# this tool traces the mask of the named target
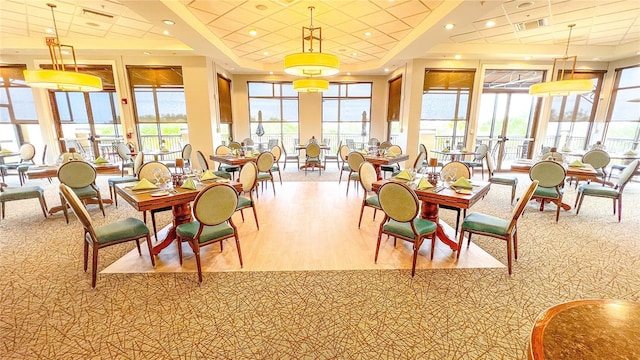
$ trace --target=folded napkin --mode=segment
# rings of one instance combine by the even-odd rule
[[[464,146],[461,150],[461,152],[467,152],[467,148],[465,147]]]
[[[223,178],[219,178],[219,180],[217,180],[217,182],[222,183],[229,183],[230,181],[230,179]]]
[[[193,179],[191,178],[187,178],[187,180],[183,183],[184,184],[180,187],[184,189],[195,190],[196,188],[196,184],[195,184]]]
[[[102,157],[100,156],[94,160],[94,164],[101,164],[108,163],[108,161]]]
[[[386,153],[386,157],[389,158],[393,158],[397,157],[397,154],[396,153],[392,151],[389,151]]]
[[[629,150],[625,152],[624,155],[632,155],[630,156],[636,155],[636,152],[633,150]]]
[[[418,190],[423,190],[428,189],[433,187],[434,186],[423,177],[420,180],[417,187]]]
[[[359,151],[359,152],[365,155],[367,155],[368,154],[366,150],[362,149],[360,150]]]
[[[395,176],[396,179],[407,180],[412,180],[413,178],[411,174],[408,170],[402,170],[399,174]]]
[[[133,186],[132,190],[139,190],[154,189],[158,188],[155,184],[151,183],[148,179],[144,178],[138,182],[135,186]]]
[[[162,147],[160,150],[163,152],[169,152],[169,149],[165,147]]]
[[[561,151],[564,152],[569,152],[572,150],[568,147],[563,147]]]
[[[300,143],[299,146],[305,146],[305,144],[304,143]]]
[[[444,153],[451,151],[447,148],[445,148],[440,151],[444,152],[446,152]]]
[[[325,143],[321,143],[320,146],[325,146],[328,144]]]
[[[208,170],[206,170],[203,174],[200,179],[203,180],[212,180],[218,178],[212,171]]]
[[[579,160],[576,160],[574,161],[568,165],[570,166],[568,167],[581,167],[585,165]]]
[[[472,186],[468,179],[464,177],[460,177],[450,186],[460,188],[467,189],[472,189]]]
[[[5,149],[1,149],[0,152],[0,153],[4,154],[11,153],[13,152],[9,149],[3,148]]]
[[[258,150],[254,150],[250,152],[251,155],[256,156],[260,155],[260,152]]]

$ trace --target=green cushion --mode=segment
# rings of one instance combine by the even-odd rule
[[[350,179],[355,180],[359,180],[359,174],[356,172],[355,172],[350,175]]]
[[[510,221],[500,218],[476,212],[469,215],[465,218],[461,228],[464,230],[470,230],[480,232],[493,234],[501,236],[506,236]]]
[[[26,187],[5,188],[3,192],[0,192],[0,201],[4,202],[9,201],[37,198],[43,196],[44,192],[43,188],[39,186],[30,186]]]
[[[268,173],[261,172],[263,173],[259,173],[257,177],[258,180],[268,180],[272,178],[271,174],[267,172]]]
[[[87,187],[77,188],[72,188],[72,191],[81,199],[83,199],[97,196],[97,192],[90,186],[85,186]]]
[[[29,163],[21,163],[21,164],[17,166],[17,170],[19,173],[23,173],[27,171],[30,168],[28,167],[35,165],[31,162],[27,162]]]
[[[96,228],[95,231],[98,243],[103,244],[128,238],[142,237],[149,234],[149,230],[144,222],[135,218],[127,218]]]
[[[369,197],[365,200],[366,204],[377,207],[381,208],[379,201],[379,197],[377,195]]]
[[[223,178],[230,179],[231,177],[231,176],[228,172],[224,171],[214,171],[213,173],[217,176]]]
[[[539,197],[550,198],[554,199],[559,197],[559,195],[555,187],[546,187],[538,186],[535,191],[533,196],[535,197]],[[560,188],[560,189],[560,194],[564,193],[562,188]]]
[[[586,195],[598,196],[603,197],[618,197],[619,191],[613,188],[608,187],[604,187],[600,184],[587,184],[579,187],[578,191]]]
[[[490,178],[492,183],[510,185],[517,185],[518,181],[519,180],[515,177],[498,177],[494,176]]]
[[[113,187],[113,185],[123,183],[129,182],[133,182],[138,180],[137,177],[133,176],[126,176],[122,177],[118,177],[110,178],[108,179],[108,183],[110,187]]]
[[[212,226],[205,226],[198,240],[199,243],[203,243],[215,239],[231,235],[233,234],[233,228],[226,222],[218,225]],[[176,228],[176,232],[180,237],[193,239],[197,233],[200,224],[197,220],[192,222],[180,225]]]
[[[243,208],[249,206],[251,206],[252,202],[251,199],[241,196],[239,196],[238,199],[238,203],[237,208]]]
[[[306,159],[306,163],[315,163],[317,164],[321,162],[321,160],[319,158],[315,157],[310,157]]]
[[[414,238],[415,236],[411,228],[410,223],[402,223],[391,220],[385,224],[383,228],[385,232],[409,238]],[[436,229],[436,224],[431,221],[419,218],[414,219],[414,223],[419,235],[423,235],[433,233]]]
[[[276,165],[273,165],[271,169],[272,172],[277,171],[279,171],[279,167],[276,163]]]
[[[349,165],[348,164],[344,164],[342,167],[342,170],[345,171],[350,171],[351,169]]]
[[[219,167],[223,170],[229,172],[233,172],[238,171],[240,170],[240,166],[227,165],[223,164]]]

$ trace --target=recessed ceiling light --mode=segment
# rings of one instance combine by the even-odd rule
[[[54,33],[54,30],[50,28],[46,28],[45,31],[45,32],[50,34]]]
[[[516,7],[516,8],[521,9],[527,8],[533,6],[534,4],[534,2],[530,1],[526,1],[519,3]]]
[[[269,74],[272,75],[273,75],[273,71],[270,71]]]
[[[385,72],[389,72],[389,68],[385,68],[384,70]]]
[[[351,73],[349,72],[347,72],[346,75],[351,75]]]
[[[371,32],[368,31],[363,34],[368,37],[372,35]]]
[[[526,56],[525,55],[524,60],[530,60],[533,58],[530,56]]]
[[[163,23],[166,25],[171,25],[169,26],[175,25],[175,22],[171,20],[167,19],[162,21],[164,22]]]
[[[231,71],[235,70],[235,67],[231,67],[230,70],[233,70]]]
[[[67,50],[63,50],[62,49],[61,54],[65,55],[69,55],[70,53],[71,52]]]
[[[250,28],[248,32],[250,36],[256,36],[257,34],[257,30],[253,28]]]
[[[600,57],[594,57],[595,58],[591,59],[595,61],[600,60]]]
[[[266,51],[264,52],[263,53],[264,56],[268,56],[269,54],[270,53]]]
[[[443,27],[447,30],[450,30],[454,28],[455,26],[455,24],[449,23],[447,24]]]
[[[355,57],[359,55],[358,54],[357,52],[353,52],[351,55]]]
[[[150,52],[143,52],[144,55],[150,55]]]
[[[486,22],[485,26],[488,27],[492,27],[496,25],[496,22],[492,20],[490,20]]]
[[[461,59],[461,55],[456,55],[453,57],[457,60]]]
[[[164,30],[163,33],[165,35],[169,35],[169,31],[168,30]]]
[[[259,4],[255,6],[256,9],[261,10],[266,10],[268,7],[266,5],[262,4]]]
[[[86,22],[86,25],[93,27],[99,27],[100,25],[94,22]]]

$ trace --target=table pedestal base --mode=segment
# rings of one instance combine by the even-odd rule
[[[191,207],[189,203],[174,205],[172,210],[173,214],[173,225],[169,229],[166,237],[159,243],[153,247],[151,252],[152,256],[157,255],[177,238],[176,233],[176,227],[179,225],[190,222],[192,220],[191,215]],[[182,258],[179,260],[182,261]]]
[[[443,221],[440,220],[438,215],[439,209],[438,204],[424,201],[423,200],[420,217],[429,220],[437,224],[436,237],[440,239],[443,243],[451,248],[454,252],[458,250],[458,244],[455,240],[455,232],[453,228]],[[449,237],[448,233],[454,233],[454,238],[453,240]]]

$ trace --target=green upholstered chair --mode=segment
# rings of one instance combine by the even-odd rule
[[[140,169],[144,162],[144,154],[142,151],[137,153],[134,159],[133,175],[129,175],[118,177],[108,178],[108,183],[110,195],[110,198],[114,203],[117,208],[118,205],[118,198],[116,190],[116,184],[131,182],[138,180],[137,175]]]
[[[463,177],[469,179],[471,174],[469,167],[465,163],[458,161],[452,161],[445,164],[442,168],[442,174],[451,174],[453,180]],[[458,231],[460,222],[460,215],[461,209],[457,207],[449,205],[440,204],[439,207],[441,209],[452,210],[457,212],[455,230],[457,235]],[[463,217],[466,217],[466,209],[463,209]]]
[[[163,174],[171,173],[169,168],[163,162],[155,161],[151,161],[153,162],[144,163],[141,167],[138,173],[138,180],[146,179],[155,184],[157,180],[154,174],[158,168]],[[170,206],[161,208],[155,209],[150,210],[153,230],[156,241],[158,240],[157,229],[155,215],[157,213],[165,211],[171,211],[172,207]],[[143,213],[143,221],[146,223],[147,212],[146,209]]]
[[[132,158],[130,148],[124,143],[121,142],[116,144],[116,151],[118,156],[121,160],[121,176],[124,177],[126,169],[133,169],[134,165],[134,159]],[[132,175],[135,176],[135,173]]]
[[[377,210],[383,210],[380,206],[378,195],[374,193],[374,195],[370,195],[373,191],[372,185],[377,179],[377,175],[374,166],[370,163],[365,161],[361,163],[359,170],[358,170],[360,182],[364,190],[364,194],[362,203],[361,208],[359,221],[358,228],[360,228],[364,209],[366,207],[370,207],[374,209],[373,220],[375,221]]]
[[[188,143],[183,146],[181,154],[181,157],[185,166],[191,166],[191,157],[193,149],[192,145]]]
[[[274,155],[270,152],[263,152],[257,157],[256,161],[258,172],[257,181],[262,184],[264,190],[264,183],[271,180],[273,191],[275,196],[275,186],[272,172],[272,168],[274,163]]]
[[[324,165],[326,170],[326,167],[327,161],[335,161],[339,171],[340,169],[340,159],[341,161],[340,154],[340,148],[342,145],[342,141],[340,141],[336,151],[335,155],[329,153],[324,155]],[[325,144],[329,147],[329,140],[325,140]]]
[[[232,150],[238,151],[242,149],[242,145],[239,142],[235,141],[231,141],[229,144],[229,148]]]
[[[36,153],[35,146],[29,143],[26,143],[21,146],[19,150],[20,156],[20,161],[11,163],[0,164],[0,172],[3,183],[5,181],[5,177],[9,169],[17,169],[21,166],[27,166],[27,170],[29,165],[35,165],[33,159]],[[19,177],[20,184],[23,185],[23,178],[20,174],[20,170],[16,170]],[[24,169],[23,173],[26,173],[26,169]]]
[[[35,160],[34,162],[33,157],[30,161],[26,161],[22,163],[18,164],[16,168],[21,186],[26,182],[27,178],[26,174],[28,170],[31,166],[35,165]],[[46,159],[47,145],[45,144],[43,148],[42,160],[42,164],[44,165],[46,161]],[[34,151],[34,158],[35,156],[35,149]],[[49,177],[49,181],[51,182],[51,180]]]
[[[622,194],[626,185],[637,171],[639,168],[640,160],[634,160],[622,172],[616,184],[613,188],[594,184],[587,184],[581,185],[578,189],[578,194],[576,198],[576,215],[578,215],[585,196],[591,196],[609,198],[613,200],[613,213],[616,214],[616,204],[617,202],[618,221],[621,222],[622,204]]]
[[[610,162],[611,159],[609,154],[605,151],[600,149],[595,149],[589,151],[583,155],[581,162],[585,164],[590,164],[597,172],[597,177],[602,178],[602,186],[604,186],[607,175],[606,172],[606,168]],[[572,177],[570,180],[570,185],[573,180],[576,180],[576,188],[581,179],[578,177]]]
[[[221,250],[223,250],[223,240],[230,238],[235,238],[240,264],[242,268],[242,259],[239,238],[236,226],[233,224],[232,217],[237,208],[238,202],[238,196],[235,189],[230,185],[222,183],[215,183],[203,189],[195,198],[193,209],[194,221],[177,226],[176,233],[179,240],[188,242],[195,255],[198,274],[198,282],[202,283],[202,272],[200,254],[200,248],[207,245],[219,242]],[[179,245],[179,251],[180,263],[182,263],[182,247]]]
[[[396,174],[400,172],[400,166],[397,162],[393,164],[387,165],[381,165],[380,168],[381,172],[383,172],[383,176],[384,178],[387,172],[391,172],[392,174]],[[401,155],[403,153],[401,147],[397,145],[392,145],[387,148],[387,152],[391,151],[397,155]]]
[[[495,175],[495,167],[493,157],[493,155],[488,152],[485,158],[487,165],[488,172],[489,182],[493,184],[509,186],[511,187],[511,199],[510,203],[512,204],[515,196],[518,180],[519,179],[515,176],[501,174],[499,175]]]
[[[383,141],[382,143],[381,141],[379,148],[382,149],[388,149],[391,145],[392,147],[392,143],[389,141]]]
[[[300,162],[300,156],[298,151],[294,149],[294,153],[287,153],[286,148],[283,143],[282,150],[285,156],[285,160],[284,162],[283,169],[286,170],[286,166],[289,161],[293,161],[297,162],[298,170],[300,169],[300,165],[299,160]]]
[[[220,163],[218,167],[218,171],[224,171],[230,173],[231,173],[231,177],[233,180],[235,172],[239,172],[240,168],[240,166],[234,165],[229,165],[221,163]],[[216,155],[225,156],[223,155],[228,155],[232,153],[232,149],[231,148],[224,145],[221,145],[216,148],[215,153]]]
[[[358,170],[360,166],[365,160],[363,154],[357,151],[351,151],[348,155],[347,162],[349,167],[349,171],[347,187],[346,193],[348,194],[349,186],[350,182],[353,180],[355,185],[359,181],[359,177]]]
[[[375,257],[375,262],[377,263],[382,234],[384,234],[413,243],[412,277],[414,276],[418,252],[425,238],[430,237],[432,242],[431,247],[431,259],[433,259],[435,245],[437,225],[434,222],[418,217],[420,209],[419,201],[416,195],[406,184],[395,182],[387,182],[380,187],[379,194],[379,199],[380,205],[385,214],[385,217],[380,226],[377,241]]]
[[[279,162],[281,158],[282,154],[282,148],[276,144],[272,147],[271,148],[271,153],[273,154],[274,158],[274,163],[271,169],[272,173],[277,171],[277,172],[279,176],[279,180],[282,186],[282,181],[281,172],[279,166]]]
[[[518,201],[512,212],[511,219],[504,219],[489,215],[477,212],[472,213],[464,219],[459,237],[457,260],[459,258],[462,247],[465,232],[468,232],[468,240],[467,249],[471,241],[471,235],[476,234],[495,238],[505,240],[507,244],[507,260],[508,274],[512,275],[512,247],[516,260],[518,256],[517,251],[517,221],[524,211],[527,204],[531,199],[535,190],[538,186],[538,180],[534,180],[523,195]]]
[[[370,146],[375,146],[379,143],[381,142],[376,138],[375,137],[371,137],[368,142],[367,144]]]
[[[422,152],[419,152],[413,164],[413,169],[415,169],[416,173],[424,173],[425,166],[426,154]],[[398,175],[401,171],[399,168],[393,172],[391,176],[394,176]]]
[[[196,151],[196,159],[201,171],[201,172],[205,172],[206,170],[210,170],[208,163],[208,162],[205,156],[200,150]],[[213,171],[213,173],[217,176],[222,178],[231,179],[231,174],[225,171]]]
[[[106,217],[99,187],[94,183],[97,175],[95,168],[90,164],[84,161],[73,160],[62,164],[58,170],[57,174],[59,181],[63,184],[68,186],[81,201],[85,203],[89,200],[95,200],[99,206],[104,216]],[[69,223],[67,207],[64,202],[61,196],[62,207],[66,222]]]
[[[541,160],[550,160],[562,163],[564,162],[564,158],[562,154],[558,152],[554,151],[550,151],[545,153],[541,155]]]
[[[135,240],[140,257],[142,255],[139,240],[143,238],[146,240],[152,264],[155,268],[155,260],[151,250],[151,243],[149,230],[144,222],[132,217],[121,220],[94,228],[91,218],[89,214],[76,194],[72,189],[64,184],[60,184],[59,189],[61,196],[65,202],[69,204],[83,227],[84,249],[84,270],[86,273],[88,266],[88,258],[89,246],[92,246],[92,288],[96,288],[98,257],[98,253],[100,249],[110,246]]]
[[[321,174],[321,168],[320,166],[322,163],[320,146],[316,143],[310,143],[306,146],[305,167],[305,177],[310,166],[314,172],[316,168],[319,170],[319,174]]]
[[[9,188],[7,184],[3,183],[0,183],[0,201],[1,205],[2,219],[6,218],[5,217],[5,202],[29,199],[38,198],[40,202],[41,207],[43,214],[46,219],[48,210],[44,194],[44,190],[39,186],[34,186]]]
[[[351,169],[348,164],[348,156],[351,151],[348,146],[344,145],[341,145],[338,150],[340,158],[341,165],[339,166],[340,168],[339,184],[341,183],[342,173],[345,172],[350,173]]]
[[[539,182],[538,186],[535,191],[532,198],[535,199],[540,200],[540,211],[544,210],[545,202],[553,202],[556,206],[556,222],[558,222],[561,205],[564,192],[563,186],[566,176],[566,171],[561,163],[551,160],[544,160],[535,164],[530,168],[529,175],[531,180],[538,180]]]
[[[238,195],[238,203],[236,211],[240,211],[243,222],[244,222],[244,216],[243,209],[252,208],[257,228],[259,231],[259,226],[253,193],[256,188],[257,184],[258,169],[256,163],[252,162],[247,162],[242,168],[239,176],[239,180],[242,185],[242,193],[247,194],[248,197]]]
[[[470,161],[463,161],[469,168],[473,170],[475,176],[475,168],[481,168],[481,178],[484,179],[484,160],[487,155],[488,151],[488,144],[480,144],[476,146],[475,152],[474,159]]]

